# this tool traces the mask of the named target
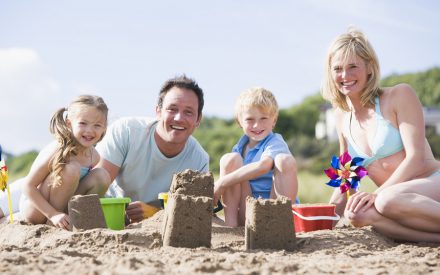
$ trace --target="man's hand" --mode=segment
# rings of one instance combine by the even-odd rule
[[[358,192],[351,196],[350,197],[347,203],[346,210],[350,211],[351,212],[356,213],[359,211],[365,211],[369,208],[374,205],[375,200],[377,196],[377,194],[364,192]]]
[[[56,227],[58,227],[66,230],[70,230],[72,229],[71,226],[70,218],[67,214],[60,212],[57,213],[51,217],[50,217],[49,221]]]
[[[129,218],[131,223],[135,222],[139,222],[154,215],[154,214],[160,210],[160,209],[157,208],[140,201],[136,201],[129,204],[126,209],[126,212]]]

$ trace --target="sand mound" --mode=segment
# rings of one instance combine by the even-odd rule
[[[246,251],[244,245],[244,228],[226,228],[213,223],[211,248],[199,248],[191,249],[185,248],[163,247],[160,232],[162,224],[163,210],[153,217],[140,223],[132,225],[129,229],[114,231],[106,229],[95,229],[83,231],[71,232],[44,225],[31,225],[21,222],[0,225],[0,253],[1,261],[0,274],[54,273],[61,274],[71,273],[78,274],[90,273],[105,274],[141,274],[198,273],[241,274],[293,273],[310,274],[324,273],[375,274],[383,273],[402,274],[423,274],[431,272],[440,273],[440,249],[437,244],[425,243],[420,244],[408,243],[397,243],[376,233],[369,228],[357,229],[348,227],[297,234],[297,249],[293,252],[270,250],[258,250]]]

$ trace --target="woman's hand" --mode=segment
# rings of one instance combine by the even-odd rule
[[[361,191],[356,193],[351,196],[350,197],[347,203],[346,210],[351,212],[356,213],[360,211],[365,211],[374,205],[375,200],[377,196],[377,194],[364,192]]]
[[[61,212],[57,212],[56,214],[52,216],[49,220],[55,227],[61,228],[66,230],[70,230],[72,229],[71,226],[70,217],[66,214]]]

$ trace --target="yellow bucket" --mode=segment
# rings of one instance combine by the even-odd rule
[[[158,194],[158,198],[160,201],[163,208],[165,208],[167,203],[168,195],[168,193],[167,192],[163,192]]]

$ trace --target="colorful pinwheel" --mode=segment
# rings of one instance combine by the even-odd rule
[[[10,220],[11,224],[13,222],[12,205],[9,186],[7,183],[8,179],[8,168],[5,163],[5,162],[2,158],[2,148],[0,144],[0,190],[5,191],[5,189],[7,190],[8,204],[10,215]]]
[[[357,190],[359,187],[361,179],[368,174],[367,170],[362,166],[360,165],[364,159],[359,157],[356,157],[352,159],[348,152],[344,152],[339,158],[335,156],[332,157],[331,164],[332,167],[324,170],[325,174],[331,179],[326,184],[332,187],[339,187],[341,193],[347,192],[347,199],[349,196],[349,189],[352,188]]]

